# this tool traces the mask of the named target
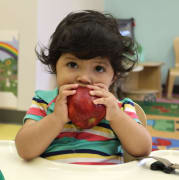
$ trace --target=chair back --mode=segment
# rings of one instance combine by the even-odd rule
[[[135,102],[135,107],[136,113],[143,126],[146,127],[147,125],[147,118],[145,113],[141,107],[136,103]],[[136,158],[129,154],[124,150],[124,162],[129,162],[135,160]]]
[[[176,37],[174,40],[174,44],[175,58],[175,67],[178,67],[179,69],[179,37]]]
[[[147,125],[147,118],[145,113],[143,109],[136,103],[135,102],[135,107],[136,113],[143,126],[146,127]]]

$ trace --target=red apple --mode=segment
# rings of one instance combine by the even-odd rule
[[[101,104],[95,105],[93,102],[94,98],[95,99],[99,97],[91,96],[89,93],[90,89],[89,88],[80,86],[80,87],[77,88],[76,94],[72,95],[73,96],[68,96],[67,100],[68,108],[68,115],[71,121],[79,128],[84,129],[88,129],[93,127],[94,126],[95,126],[104,118],[106,113],[106,109],[104,105],[99,105]]]

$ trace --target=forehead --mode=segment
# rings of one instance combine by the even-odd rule
[[[60,60],[67,61],[76,61],[91,62],[98,63],[106,65],[111,65],[109,59],[106,57],[102,57],[98,56],[100,57],[96,57],[89,59],[81,59],[77,57],[72,54],[68,53],[64,54],[60,57],[59,61]]]

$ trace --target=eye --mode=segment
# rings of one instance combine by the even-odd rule
[[[105,68],[102,66],[99,65],[95,67],[95,70],[98,72],[105,72]]]
[[[68,67],[73,68],[78,68],[78,66],[76,62],[68,62],[67,65]]]

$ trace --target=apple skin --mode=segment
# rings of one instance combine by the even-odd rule
[[[79,128],[82,129],[89,129],[95,126],[105,117],[106,113],[106,109],[104,105],[99,104],[97,105],[93,103],[93,100],[99,97],[94,96],[91,96],[89,93],[90,89],[86,87],[80,86],[76,89],[76,94],[72,95],[67,97],[68,113],[69,118],[72,122],[74,124]]]

